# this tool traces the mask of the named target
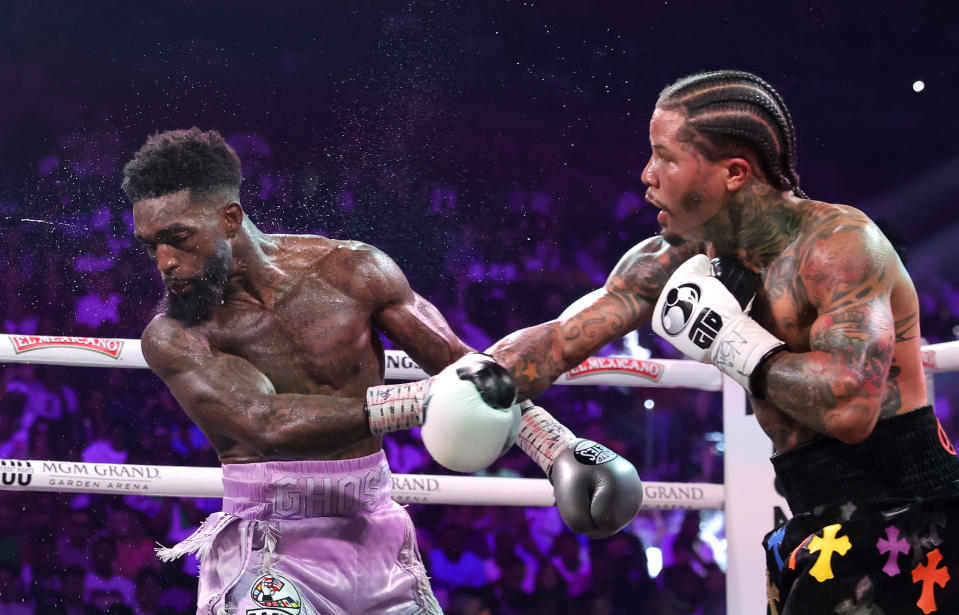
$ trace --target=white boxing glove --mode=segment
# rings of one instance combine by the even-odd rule
[[[667,282],[655,306],[651,323],[654,331],[690,358],[706,363],[711,363],[738,382],[752,395],[760,398],[764,392],[754,385],[753,378],[764,361],[779,351],[786,349],[786,345],[745,313],[746,306],[716,277],[713,266],[705,255],[699,254],[690,258],[677,269]],[[749,293],[738,293],[746,305],[753,294]]]
[[[511,447],[519,430],[521,414],[520,408],[516,401],[516,387],[508,371],[488,355],[470,352],[442,371],[434,378],[424,405],[425,418],[421,433],[424,444],[433,459],[448,469],[461,472],[475,472],[484,469]]]
[[[461,472],[476,472],[486,468],[512,446],[520,427],[521,410],[516,401],[515,385],[509,372],[488,355],[470,352],[431,378],[407,383],[375,386],[367,389],[365,406],[371,433],[377,435],[422,425],[421,435],[425,446],[433,459],[448,469]]]

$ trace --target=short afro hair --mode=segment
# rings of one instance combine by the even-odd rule
[[[241,163],[236,153],[216,130],[205,131],[194,127],[188,130],[176,130],[154,133],[123,168],[122,189],[131,203],[189,189],[192,196],[202,196],[216,192],[227,192],[234,198],[239,199],[239,190],[242,180]]]

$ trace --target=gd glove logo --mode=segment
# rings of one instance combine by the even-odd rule
[[[266,574],[257,579],[251,588],[250,596],[258,607],[246,611],[246,615],[297,615],[301,609],[301,601],[299,593],[293,584],[286,578],[276,574]]]
[[[662,313],[662,324],[665,331],[671,335],[676,335],[686,327],[700,298],[700,290],[698,286],[690,282],[671,289],[667,292],[665,307]]]
[[[600,465],[608,462],[618,457],[617,453],[600,444],[590,440],[583,439],[576,444],[573,453],[576,460],[580,463],[586,465]]]

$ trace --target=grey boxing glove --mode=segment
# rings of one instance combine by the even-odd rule
[[[521,403],[523,414],[517,444],[543,469],[553,486],[557,507],[566,525],[574,531],[592,538],[604,538],[618,532],[634,518],[641,507],[643,497],[642,484],[634,465],[606,447],[590,440],[578,438],[542,408],[528,401]]]
[[[553,464],[550,479],[559,511],[565,523],[574,531],[592,538],[603,538],[613,535],[627,525],[640,510],[643,498],[642,483],[634,466],[627,460],[608,448],[591,440],[577,439],[570,442],[568,448],[560,452]]]

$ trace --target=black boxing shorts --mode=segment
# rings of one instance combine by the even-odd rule
[[[880,421],[868,439],[850,446],[824,435],[772,459],[778,478],[795,517],[766,536],[768,613],[773,615],[852,614],[860,615],[959,614],[959,459],[930,407]]]

